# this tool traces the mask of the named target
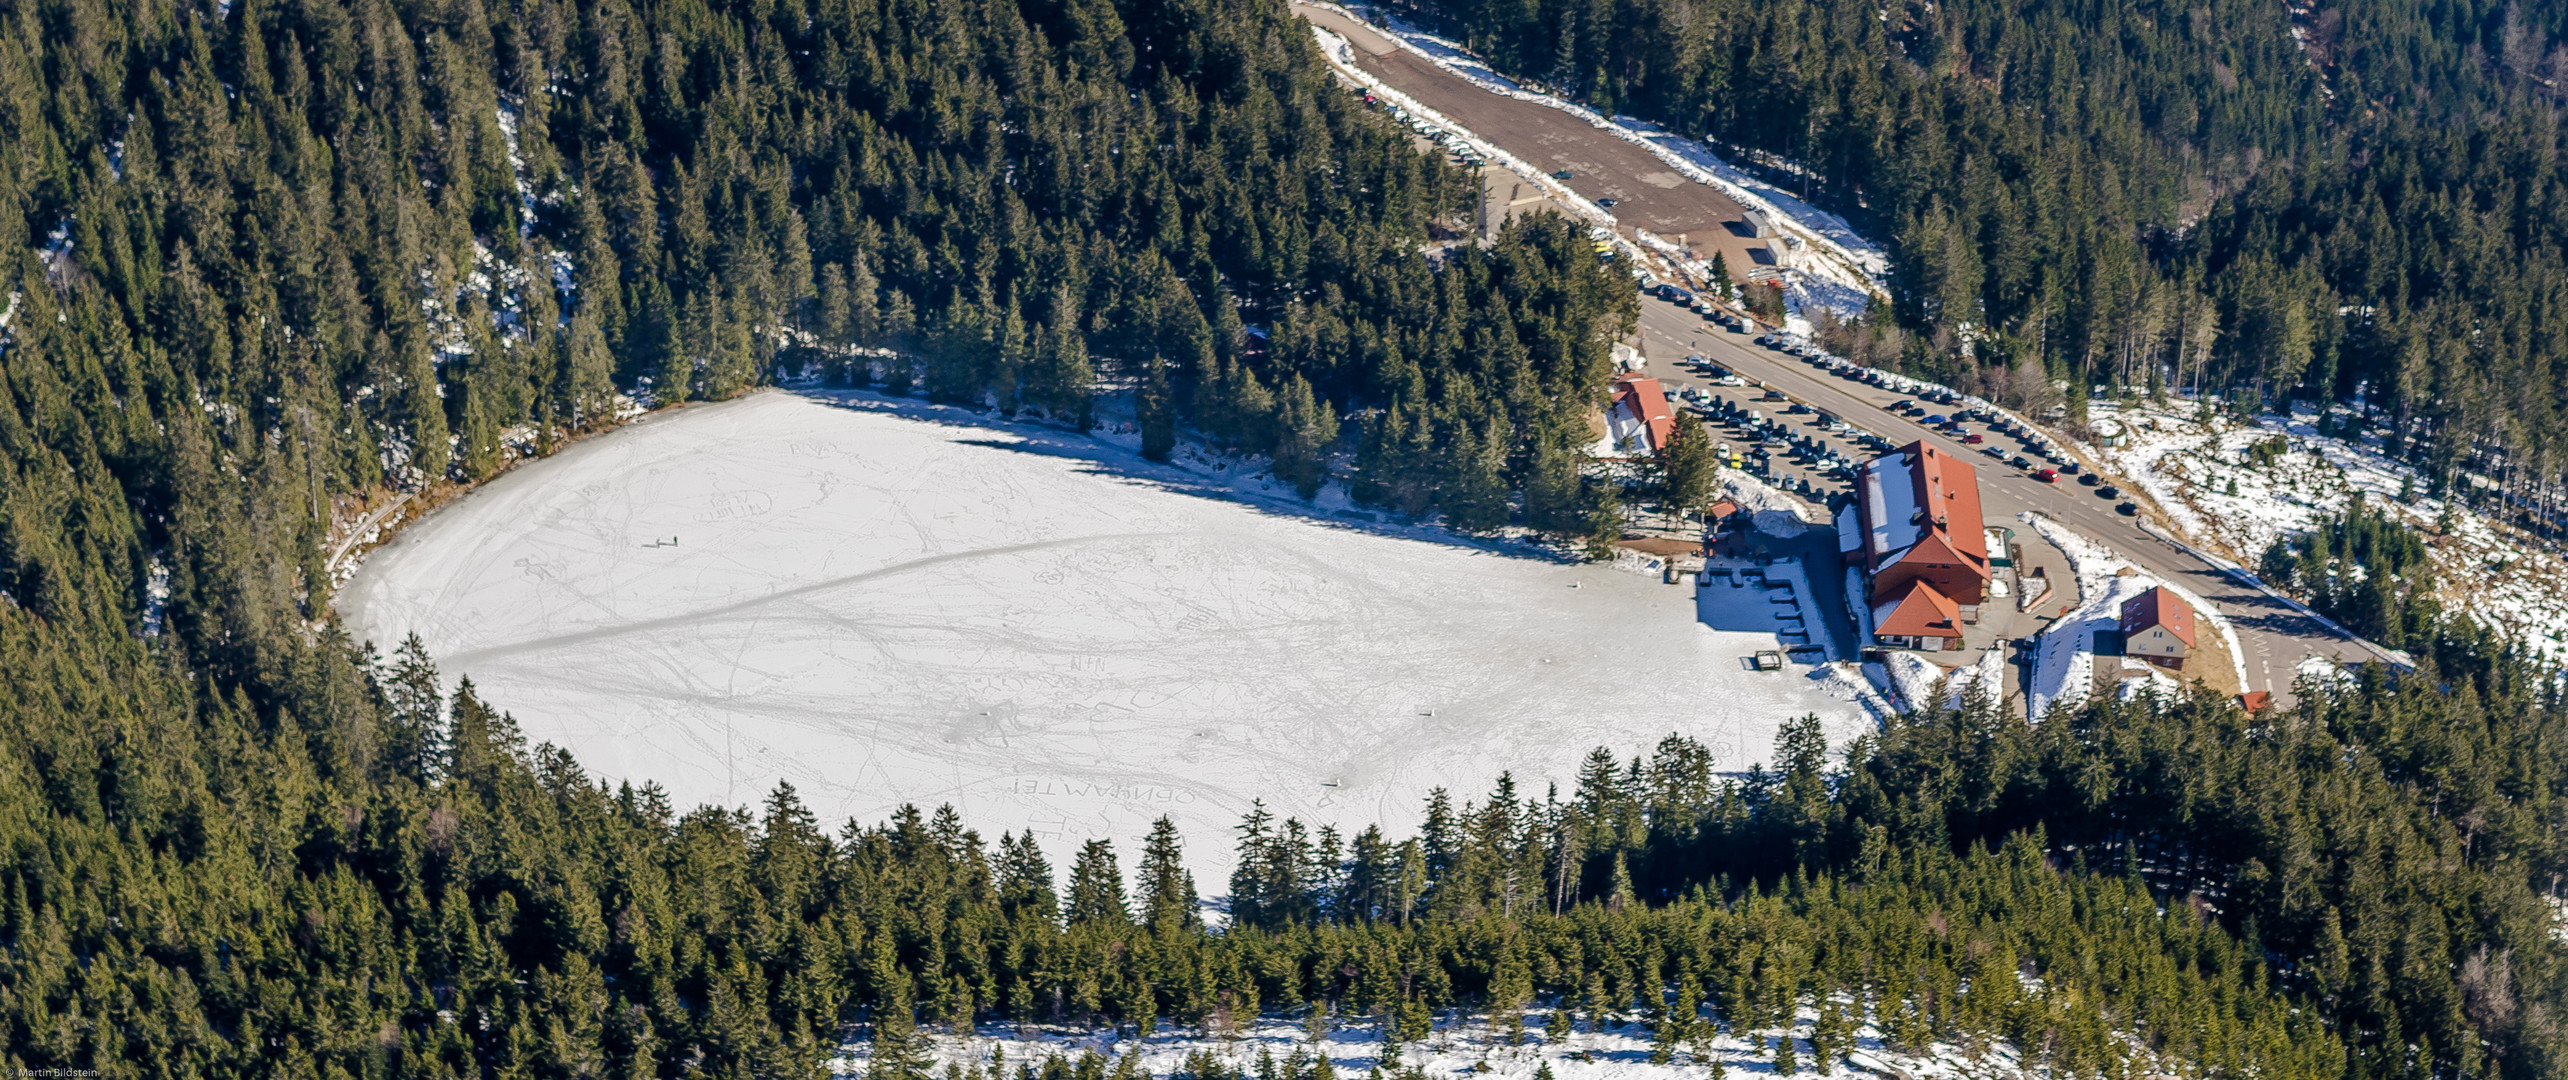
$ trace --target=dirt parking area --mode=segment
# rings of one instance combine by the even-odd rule
[[[1753,266],[1774,264],[1765,240],[1748,237],[1742,208],[1719,189],[1687,179],[1649,151],[1559,110],[1491,93],[1386,40],[1373,30],[1326,9],[1296,6],[1297,14],[1350,40],[1358,67],[1399,91],[1546,172],[1570,171],[1566,185],[1588,200],[1615,199],[1609,211],[1620,224],[1688,245],[1707,259],[1717,250],[1723,253],[1734,276],[1744,281]]]

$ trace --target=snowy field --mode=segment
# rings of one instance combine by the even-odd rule
[[[1600,744],[1626,755],[1678,731],[1709,744],[1726,770],[1763,760],[1781,720],[1816,711],[1837,743],[1871,726],[1838,681],[1806,668],[1754,674],[1743,659],[1773,636],[1715,631],[1696,621],[1694,588],[1474,545],[1434,532],[1346,522],[1305,504],[1243,492],[1237,473],[1153,466],[1107,442],[899,400],[769,393],[661,414],[512,472],[415,524],[365,560],[339,599],[351,633],[386,650],[416,631],[450,680],[469,675],[489,701],[514,713],[529,739],[560,743],[604,777],[660,781],[681,804],[750,805],[787,779],[824,820],[878,820],[902,803],[955,804],[984,835],[1032,828],[1057,855],[1092,837],[1131,846],[1159,814],[1174,816],[1209,891],[1226,878],[1232,827],[1254,797],[1305,821],[1412,829],[1431,786],[1478,798],[1505,769],[1528,791],[1571,779],[1580,756]]]
[[[2462,506],[2445,518],[2442,500],[2420,497],[2425,485],[2412,468],[2381,453],[2377,443],[2320,435],[2314,413],[2260,417],[2250,424],[2222,414],[2203,418],[2189,401],[2095,403],[2090,417],[2119,423],[2130,436],[2126,445],[2108,450],[2081,446],[2147,492],[2187,540],[2253,566],[2275,539],[2305,532],[2314,522],[2340,513],[2355,494],[2419,531],[2440,573],[2445,607],[2555,656],[2568,640],[2568,565],[2555,550],[2517,538]],[[2279,437],[2285,449],[2269,466],[2252,464],[2249,447]]]
[[[1652,1033],[1646,1025],[1609,1022],[1553,1043],[1542,1033],[1543,1013],[1526,1017],[1526,1041],[1520,1046],[1484,1019],[1440,1015],[1432,1036],[1404,1047],[1396,1062],[1384,1062],[1387,1047],[1374,1024],[1332,1023],[1315,1038],[1303,1023],[1266,1016],[1226,1040],[1178,1030],[1138,1040],[1103,1031],[987,1024],[970,1036],[933,1036],[929,1055],[937,1067],[989,1062],[996,1050],[1009,1065],[1090,1052],[1115,1061],[1130,1055],[1144,1075],[1165,1077],[1181,1071],[1188,1054],[1207,1051],[1236,1067],[1252,1069],[1265,1056],[1280,1064],[1298,1052],[1308,1058],[1326,1056],[1340,1077],[1357,1078],[1389,1064],[1417,1065],[1430,1076],[1483,1076],[1493,1080],[1531,1080],[1546,1066],[1557,1080],[1710,1080],[1723,1075],[1775,1076],[1771,1048],[1779,1027],[1748,1033],[1725,1031],[1702,1046],[1710,1057],[1698,1057],[1692,1045],[1667,1064],[1651,1063]],[[1907,1077],[1911,1080],[2017,1080],[2049,1073],[2037,1064],[2028,1067],[2017,1048],[1999,1038],[1976,1054],[1960,1046],[1937,1044],[1926,1054],[1906,1054],[1888,1048],[1872,1024],[1856,1027],[1856,1046],[1826,1075]],[[855,1042],[827,1064],[833,1077],[862,1078],[870,1061],[870,1043]],[[1798,1011],[1795,1049],[1803,1075],[1821,1075],[1807,1037],[1816,1012],[1806,1006]],[[1747,1033],[1760,1037],[1764,1051],[1748,1046]]]

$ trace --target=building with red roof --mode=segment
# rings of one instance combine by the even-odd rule
[[[1877,604],[1874,611],[1875,637],[1885,647],[1936,651],[1958,648],[1962,645],[1962,618],[1957,604],[1925,581],[1912,581],[1896,601]]]
[[[2187,656],[2196,643],[2195,612],[2185,600],[2160,585],[2124,602],[2120,612],[2119,627],[2123,636],[2125,653],[2165,667],[2181,668]]]
[[[1863,567],[1870,585],[1871,600],[1878,605],[1905,596],[1911,583],[1926,583],[1960,607],[1968,619],[1985,597],[1992,573],[1975,471],[1969,463],[1918,441],[1880,456],[1862,465],[1855,487],[1855,532],[1849,557]]]
[[[1611,403],[1606,411],[1605,456],[1639,457],[1653,455],[1667,443],[1673,432],[1674,418],[1662,386],[1657,379],[1636,375],[1624,375],[1611,383]]]

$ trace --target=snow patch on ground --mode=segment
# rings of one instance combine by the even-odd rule
[[[1752,520],[1757,528],[1769,535],[1788,538],[1801,535],[1807,525],[1829,524],[1825,509],[1741,470],[1724,468],[1720,471],[1714,498],[1727,498],[1753,514]]]
[[[2126,671],[2145,675],[2149,684],[2171,693],[2180,685],[2142,662],[2094,655],[2094,633],[2117,630],[2123,603],[2163,585],[2194,607],[2199,625],[2217,629],[2241,686],[2246,682],[2245,664],[2236,632],[2216,610],[2190,591],[2153,575],[2100,544],[2044,516],[2028,512],[2018,516],[2068,557],[2079,588],[2080,603],[2037,638],[2028,715],[2038,719],[2055,705],[2076,706],[2088,698],[2097,664],[2116,664]],[[2126,698],[2136,691],[2126,685],[2121,691]]]
[[[1957,667],[1944,667],[1915,652],[1889,650],[1881,663],[1864,665],[1866,673],[1888,692],[1894,694],[1903,711],[1914,712],[1934,708],[1960,709],[1966,706],[1974,692],[1984,690],[1993,702],[2004,695],[2004,656],[2000,650],[1986,650],[1974,664]]]
[[[2526,540],[2467,507],[2421,496],[2427,485],[2414,468],[2383,453],[2377,433],[2354,439],[2320,434],[2317,414],[2265,415],[2248,422],[2217,410],[2208,415],[2188,401],[2092,404],[2089,422],[2108,421],[2127,434],[2126,445],[2108,449],[2082,444],[2080,449],[2145,491],[2189,542],[2236,560],[2253,573],[2258,557],[2278,539],[2303,534],[2319,520],[2341,514],[2354,495],[2417,530],[2433,552],[2447,609],[2554,656],[2568,652],[2568,561],[2548,546]],[[2283,449],[2269,467],[2252,464],[2249,448],[2278,439]]]
[[[1951,673],[1946,688],[1945,706],[1954,709],[1966,707],[1975,693],[1984,694],[1992,703],[2004,697],[2004,657],[2000,649],[1988,649],[1975,664],[1955,669]]]
[[[2338,689],[2352,685],[2355,678],[2344,666],[2326,656],[2312,655],[2304,658],[2295,668],[2295,684],[2305,684],[2315,688]]]
[[[1540,1030],[1542,1015],[1528,1015],[1524,1045],[1512,1045],[1506,1031],[1484,1019],[1439,1015],[1431,1035],[1404,1048],[1387,1045],[1374,1024],[1328,1025],[1315,1037],[1301,1020],[1263,1016],[1226,1039],[1188,1031],[1161,1032],[1144,1039],[1109,1030],[984,1024],[969,1036],[933,1036],[928,1039],[934,1072],[991,1060],[994,1051],[1003,1054],[1009,1068],[1053,1054],[1071,1058],[1088,1051],[1116,1061],[1129,1053],[1142,1073],[1163,1078],[1180,1071],[1188,1055],[1205,1051],[1253,1074],[1262,1054],[1280,1062],[1296,1053],[1327,1058],[1342,1078],[1391,1064],[1418,1065],[1428,1076],[1481,1076],[1491,1080],[1530,1080],[1546,1065],[1557,1080],[1707,1080],[1716,1066],[1689,1049],[1668,1065],[1651,1064],[1652,1033],[1645,1024],[1606,1022],[1553,1043]],[[1877,1027],[1858,1025],[1854,1047],[1847,1057],[1855,1072],[1922,1080],[1994,1080],[2027,1076],[2020,1051],[1999,1039],[1977,1055],[1958,1045],[1937,1044],[1921,1055],[1890,1050]],[[1724,1071],[1773,1076],[1772,1050],[1761,1054],[1747,1044],[1751,1035],[1770,1049],[1781,1028],[1725,1032],[1704,1044]],[[851,1042],[827,1065],[834,1077],[861,1078],[870,1062],[871,1043]],[[1803,1007],[1796,1018],[1795,1052],[1803,1070],[1818,1070],[1807,1037],[1816,1009]]]
[[[1833,697],[1861,705],[1876,723],[1886,721],[1899,711],[1896,705],[1882,694],[1867,677],[1870,669],[1878,666],[1841,661],[1815,667],[1809,677],[1814,687]]]
[[[467,675],[533,739],[563,744],[604,777],[661,782],[677,802],[745,806],[788,779],[823,820],[877,820],[905,802],[954,805],[985,831],[1034,830],[1061,859],[1088,838],[1134,843],[1162,813],[1183,827],[1198,880],[1225,879],[1231,829],[1252,798],[1307,822],[1413,830],[1432,786],[1474,797],[1511,769],[1521,785],[1572,780],[1587,749],[1638,750],[1675,731],[1704,741],[1725,770],[1768,759],[1781,720],[1816,712],[1837,744],[1874,726],[1839,688],[1748,670],[1741,660],[1775,637],[1715,630],[1699,622],[1692,589],[1302,502],[1232,468],[1218,478],[1147,462],[1112,442],[900,399],[773,392],[661,414],[522,466],[417,522],[364,559],[339,600],[350,633],[387,651],[416,631],[449,679]]]
[[[1949,670],[1934,664],[1911,652],[1891,651],[1886,654],[1883,665],[1892,687],[1903,707],[1909,711],[1923,710],[1934,701],[1934,689]]]

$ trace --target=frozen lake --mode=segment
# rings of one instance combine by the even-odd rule
[[[429,516],[371,555],[338,598],[351,633],[388,652],[416,631],[450,680],[466,675],[533,740],[564,745],[595,775],[661,783],[679,804],[752,805],[787,779],[825,823],[878,820],[902,803],[954,804],[983,835],[1033,828],[1057,857],[1090,837],[1116,840],[1129,866],[1152,819],[1174,816],[1207,895],[1224,891],[1234,825],[1253,797],[1308,822],[1413,829],[1431,786],[1476,799],[1507,769],[1535,797],[1599,744],[1627,756],[1675,730],[1711,745],[1725,771],[1765,759],[1780,721],[1811,711],[1827,719],[1833,744],[1871,727],[1863,712],[1807,676],[1743,671],[1742,658],[1774,637],[1712,630],[1696,621],[1694,589],[1600,566],[1559,564],[1333,520],[1193,471],[1150,465],[1116,444],[904,401],[771,392],[654,417],[514,471]]]

